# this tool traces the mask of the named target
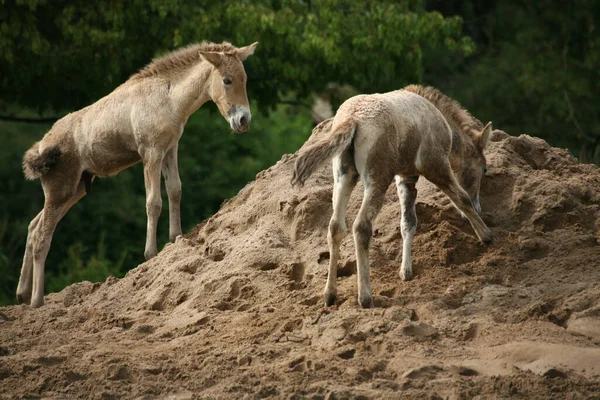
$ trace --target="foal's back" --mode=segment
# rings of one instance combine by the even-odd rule
[[[172,112],[169,102],[168,94],[164,89],[159,79],[147,79],[142,81],[127,81],[112,92],[88,106],[67,115],[59,120],[44,137],[40,144],[40,152],[46,147],[58,145],[64,154],[71,154],[80,160],[82,170],[86,170],[95,175],[102,176],[112,175],[142,160],[138,152],[140,146],[161,142],[160,135],[170,131],[170,136],[165,138],[166,143],[159,144],[169,147],[179,138],[179,127],[174,118],[168,118]]]
[[[375,169],[387,175],[401,175],[405,176],[418,175],[423,158],[448,155],[452,141],[452,134],[449,126],[442,114],[433,104],[418,94],[403,90],[399,90],[388,93],[356,96],[348,100],[340,107],[333,123],[332,130],[337,122],[352,119],[356,125],[356,133],[354,137],[354,158],[356,166],[361,175],[365,169]],[[436,150],[432,156],[432,150]]]

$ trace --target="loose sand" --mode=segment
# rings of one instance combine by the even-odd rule
[[[463,220],[444,195],[423,179],[419,182],[417,212],[419,223],[413,250],[414,281],[404,282],[398,276],[402,249],[399,225],[399,205],[393,184],[389,189],[385,205],[375,224],[371,252],[371,274],[376,308],[367,311],[357,307],[354,251],[351,234],[343,241],[338,301],[335,307],[325,308],[321,299],[328,259],[326,232],[331,212],[331,167],[322,168],[302,189],[289,186],[294,156],[286,155],[274,166],[262,172],[212,217],[119,280],[111,277],[104,283],[81,282],[46,297],[46,305],[34,310],[27,306],[0,307],[0,398],[93,399],[235,399],[239,398],[380,399],[585,399],[600,398],[600,171],[596,166],[579,164],[567,151],[549,147],[545,141],[527,136],[511,137],[497,130],[487,153],[489,170],[481,188],[482,216],[494,233],[494,242],[488,246],[479,243],[467,221]],[[350,201],[349,219],[355,217],[362,195],[360,182]]]

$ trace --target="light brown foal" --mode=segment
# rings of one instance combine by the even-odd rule
[[[362,205],[353,226],[357,265],[359,303],[366,308],[373,306],[369,270],[368,251],[372,234],[372,225],[382,206],[388,186],[395,179],[402,210],[401,225],[403,248],[400,276],[405,280],[412,279],[411,250],[417,222],[415,204],[417,192],[415,185],[421,175],[439,187],[470,222],[478,238],[485,243],[492,241],[492,234],[480,217],[479,193],[480,183],[486,169],[486,162],[483,153],[491,133],[491,122],[484,126],[457,103],[434,88],[411,85],[402,90],[381,94],[355,96],[343,103],[334,118],[324,121],[314,129],[313,136],[300,151],[295,166],[292,184],[302,184],[323,163],[333,157],[334,188],[333,193],[333,214],[329,223],[328,241],[330,252],[330,264],[324,295],[326,305],[333,305],[337,295],[337,266],[341,242],[346,232],[346,210],[350,195],[360,176],[364,186],[364,195]]]
[[[162,206],[160,183],[161,169],[164,176],[169,202],[170,241],[182,233],[180,217],[181,186],[177,163],[178,142],[190,115],[207,101],[213,100],[234,131],[243,132],[249,128],[251,117],[246,90],[247,77],[242,61],[254,52],[257,43],[239,49],[228,43],[217,44],[204,42],[177,50],[155,60],[108,95],[87,107],[67,115],[55,123],[49,132],[25,154],[23,163],[25,175],[28,179],[41,179],[45,197],[44,209],[30,222],[22,269],[17,292],[17,301],[36,307],[43,305],[44,285],[44,267],[54,231],[59,221],[74,204],[85,195],[96,176],[110,176],[139,162],[143,162],[146,193],[147,227],[145,258],[149,259],[157,254],[156,233],[158,219]]]

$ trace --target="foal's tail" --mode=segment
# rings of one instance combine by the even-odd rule
[[[30,180],[34,180],[39,178],[47,172],[50,168],[56,164],[61,154],[61,152],[58,146],[52,146],[45,149],[40,153],[39,150],[39,142],[37,142],[25,153],[23,161],[23,169],[26,179]]]
[[[300,150],[300,154],[296,160],[291,184],[294,185],[298,184],[302,186],[307,178],[324,163],[350,146],[354,137],[356,129],[356,123],[351,117],[344,120],[332,122],[332,119],[325,121],[315,127],[313,131],[313,137],[317,133],[316,140],[304,149]],[[316,132],[330,127],[334,127],[327,132]]]

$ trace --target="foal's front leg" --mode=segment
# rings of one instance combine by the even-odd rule
[[[175,242],[176,237],[182,234],[180,211],[180,205],[182,193],[181,182],[178,171],[177,155],[178,147],[177,142],[166,154],[162,166],[162,172],[165,179],[165,183],[169,202],[169,237],[171,242]]]
[[[413,276],[412,272],[411,257],[412,246],[413,238],[416,232],[417,220],[415,205],[417,195],[416,184],[418,177],[403,180],[400,176],[396,176],[395,179],[401,206],[401,231],[403,239],[403,243],[402,264],[400,272],[400,277],[404,280],[411,280]]]
[[[147,223],[147,234],[145,248],[145,259],[147,260],[153,257],[157,254],[157,246],[156,241],[157,225],[162,207],[161,190],[160,173],[164,155],[156,150],[147,153],[143,156],[144,172],[146,195]]]
[[[474,208],[472,202],[467,193],[460,185],[452,172],[449,162],[445,160],[446,161],[434,163],[423,172],[423,176],[434,184],[447,195],[456,207],[468,219],[480,241],[487,244],[491,243],[492,239],[492,232],[486,225]]]
[[[451,200],[454,204],[463,214],[469,221],[480,241],[486,244],[492,243],[492,232],[483,221],[479,215],[475,210],[471,201],[468,195],[456,181],[452,180],[451,182],[445,185],[437,185]]]

